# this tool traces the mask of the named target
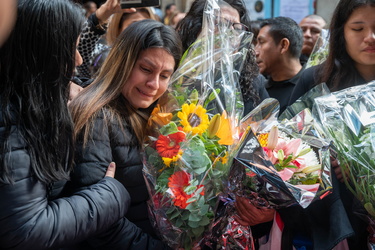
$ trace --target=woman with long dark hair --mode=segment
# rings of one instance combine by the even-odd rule
[[[154,20],[146,19],[132,24],[120,34],[98,74],[97,78],[87,87],[70,103],[70,107],[75,125],[74,132],[77,139],[77,153],[75,170],[72,175],[72,191],[96,182],[102,178],[109,162],[114,161],[117,165],[116,178],[128,189],[132,201],[126,218],[137,226],[139,230],[157,238],[148,216],[147,202],[149,197],[142,171],[143,166],[140,152],[147,133],[147,123],[154,104],[165,92],[172,73],[177,69],[181,55],[181,42],[177,34],[172,28]],[[143,239],[138,239],[139,249],[145,248],[156,249],[163,247],[162,244],[156,245],[147,245]]]
[[[374,28],[375,0],[341,0],[337,6],[333,14],[329,29],[330,34],[329,41],[329,53],[325,62],[320,65],[307,69],[302,75],[292,94],[289,104],[291,104],[309,90],[316,85],[325,82],[331,91],[337,91],[349,87],[366,83],[375,79],[375,33]]]
[[[296,100],[315,86],[324,82],[332,92],[337,91],[354,86],[364,84],[375,79],[375,0],[340,0],[334,11],[330,24],[329,53],[326,61],[321,64],[307,69],[303,72],[292,94],[289,104],[293,104]],[[344,185],[340,168],[336,159],[332,157],[331,161],[332,171],[333,193],[321,200],[313,203],[307,210],[309,216],[301,215],[310,219],[310,227],[313,228],[313,239],[315,245],[319,244],[320,249],[330,249],[341,240],[346,239],[350,249],[367,249],[366,239],[368,234],[366,230],[366,223],[360,219],[354,212],[354,208],[361,206]]]
[[[108,229],[125,214],[129,203],[129,195],[120,183],[112,178],[106,177],[87,189],[65,198],[58,198],[72,167],[74,147],[72,120],[67,107],[69,91],[69,82],[75,67],[81,59],[76,47],[84,19],[80,8],[68,0],[20,0],[18,4],[18,17],[14,28],[8,39],[0,49],[0,106],[0,221],[0,246],[5,249],[43,249],[64,247],[75,244]],[[105,175],[114,177],[114,166],[111,166]]]

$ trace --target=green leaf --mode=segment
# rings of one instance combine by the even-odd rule
[[[184,221],[180,218],[178,218],[174,224],[176,227],[180,228],[184,223]]]
[[[188,222],[188,226],[192,228],[192,229],[200,227],[199,226],[199,222],[197,221],[193,221],[189,220]]]
[[[210,207],[208,206],[210,205],[201,205],[200,209],[200,213],[203,215],[205,215],[208,211]]]
[[[189,217],[189,221],[199,221],[202,219],[202,215],[201,217],[198,213],[191,213]]]
[[[168,178],[173,174],[174,170],[173,168],[169,168],[165,170],[164,170],[157,179],[157,181],[158,185],[164,188],[167,188],[168,186],[169,181]]]
[[[188,220],[190,213],[191,212],[184,210],[186,211],[183,211],[181,218],[183,220]]]
[[[196,192],[198,194],[202,193],[202,192],[204,188],[204,186],[200,187]]]
[[[180,216],[181,214],[177,209],[176,211],[168,216],[170,220],[171,220]]]
[[[172,206],[172,207],[169,208],[166,212],[167,215],[173,213],[177,208]]]
[[[192,137],[191,141],[190,142],[189,148],[186,149],[183,155],[183,158],[187,164],[186,165],[192,169],[195,173],[200,174],[204,173],[207,169],[207,168],[211,163],[210,159],[209,158],[205,152],[204,144],[203,143],[199,138],[200,137]]]
[[[197,199],[197,197],[195,196],[193,196],[186,201],[188,203],[190,203],[195,202]]]
[[[195,227],[197,228],[193,228],[192,231],[195,236],[198,237],[202,236],[205,228],[203,227]]]
[[[196,186],[192,185],[190,185],[185,188],[184,189],[185,193],[189,194],[189,195],[193,193],[194,193],[195,189],[196,191]]]
[[[160,128],[160,133],[165,136],[167,136],[167,135],[175,133],[179,131],[176,124],[173,122],[171,122],[167,124]]]
[[[203,216],[199,222],[200,227],[201,226],[205,226],[210,224],[210,220],[207,216]]]

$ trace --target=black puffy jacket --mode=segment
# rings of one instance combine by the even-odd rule
[[[9,139],[12,151],[2,155],[6,160],[6,164],[11,167],[11,174],[15,183],[11,184],[0,183],[0,249],[45,249],[66,247],[82,241],[108,229],[124,216],[129,205],[129,194],[119,182],[112,178],[106,177],[88,188],[80,191],[69,197],[56,199],[51,196],[52,193],[59,194],[60,189],[53,188],[54,184],[46,185],[39,181],[32,172],[28,147],[20,135],[16,126],[12,126],[12,131]],[[2,116],[0,112],[0,146],[4,139],[4,130]],[[65,182],[59,182],[61,188]],[[1,160],[0,164],[4,164]]]
[[[160,241],[153,238],[157,238],[149,219],[148,212],[147,201],[149,197],[142,171],[143,166],[140,154],[140,146],[134,134],[129,126],[123,121],[124,130],[121,130],[119,124],[113,121],[106,123],[110,118],[103,114],[108,114],[109,110],[105,110],[96,116],[94,123],[87,145],[83,148],[83,140],[82,135],[78,137],[76,144],[76,157],[75,162],[76,164],[71,176],[72,183],[69,189],[76,190],[96,182],[101,179],[104,175],[108,165],[112,161],[116,163],[116,171],[115,178],[121,182],[129,192],[131,199],[131,204],[127,213],[126,218],[133,223],[128,224],[128,238],[137,237],[134,235],[140,233],[133,228],[138,228],[142,229],[143,233],[140,237],[143,244],[133,249],[156,249],[165,247]]]

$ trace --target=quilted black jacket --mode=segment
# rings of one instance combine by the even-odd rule
[[[13,185],[0,182],[0,249],[45,249],[66,247],[75,244],[106,230],[125,215],[129,202],[129,195],[122,185],[111,177],[101,178],[98,183],[80,191],[69,197],[56,199],[52,197],[52,193],[58,195],[65,182],[59,182],[58,188],[52,184],[46,185],[39,181],[32,172],[28,147],[20,135],[17,127],[13,125],[10,140],[12,151],[2,155],[6,160],[5,164],[11,166],[11,174],[14,181]],[[2,116],[0,112],[0,146],[4,139],[4,130]],[[0,164],[4,164],[1,160]]]
[[[104,113],[108,115],[108,110],[105,110],[95,118],[93,129],[90,133],[90,138],[86,146],[83,147],[82,136],[79,136],[76,143],[76,164],[73,172],[71,176],[72,184],[71,188],[76,190],[96,182],[101,179],[104,175],[109,162],[114,161],[116,164],[116,173],[115,178],[125,186],[131,197],[131,204],[125,218],[132,222],[129,226],[130,234],[135,233],[130,227],[139,228],[143,230],[142,239],[146,243],[142,245],[142,249],[152,249],[165,248],[160,241],[152,239],[157,237],[151,225],[148,214],[147,201],[149,197],[147,189],[142,172],[143,165],[141,160],[140,151],[140,147],[133,132],[124,120],[124,130],[121,130],[119,124],[114,121],[107,123]],[[136,234],[140,233],[137,230]]]

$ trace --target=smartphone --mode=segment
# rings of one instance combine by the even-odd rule
[[[160,4],[160,0],[120,0],[121,8],[128,8],[145,7],[150,7],[159,6]]]

